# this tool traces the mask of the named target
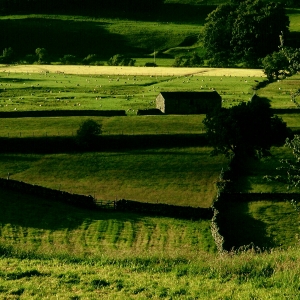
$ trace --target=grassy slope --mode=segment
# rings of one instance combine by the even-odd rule
[[[180,299],[184,298],[201,299],[248,299],[252,298],[267,299],[282,299],[282,294],[291,299],[297,299],[300,275],[298,246],[290,248],[286,251],[274,250],[265,253],[243,252],[237,255],[230,253],[219,256],[213,253],[215,250],[209,229],[209,221],[187,221],[168,218],[147,217],[142,215],[107,212],[92,212],[37,198],[23,196],[0,190],[0,202],[2,209],[0,227],[0,298],[42,299],[48,297],[63,299],[133,299]],[[267,203],[271,209],[259,206],[251,210],[254,217],[261,216],[263,208],[265,219],[274,214],[274,204]],[[277,226],[273,223],[271,227],[273,235],[278,232]],[[291,213],[286,206],[286,213]]]
[[[121,218],[107,220],[105,224],[102,220],[84,221],[75,228],[71,227],[82,218],[72,213],[67,220],[69,224],[63,223],[66,229],[50,231],[43,229],[39,229],[36,224],[29,224],[28,219],[25,226],[16,225],[20,220],[15,221],[16,212],[6,210],[6,222],[3,228],[5,245],[12,244],[17,253],[34,249],[35,256],[40,252],[53,254],[53,245],[51,239],[57,240],[59,245],[64,244],[63,249],[55,247],[56,254],[52,257],[64,255],[65,258],[75,253],[82,257],[97,245],[91,236],[99,234],[98,228],[103,225],[111,232],[104,237],[109,240],[105,245],[104,252],[114,253],[115,260],[98,261],[89,266],[89,261],[78,265],[60,261],[31,260],[21,261],[17,259],[2,259],[0,269],[5,275],[1,276],[1,294],[5,297],[13,297],[21,294],[25,299],[34,297],[39,298],[56,294],[62,299],[79,296],[92,298],[100,296],[109,298],[113,297],[122,299],[127,297],[146,298],[152,297],[166,298],[199,297],[203,299],[211,299],[223,297],[234,298],[249,298],[257,297],[267,299],[281,299],[282,295],[292,298],[298,295],[299,262],[298,249],[285,252],[276,252],[257,256],[249,253],[231,258],[226,257],[221,259],[206,255],[202,253],[203,260],[196,260],[191,263],[168,260],[165,264],[161,261],[147,260],[149,248],[143,247],[144,253],[135,252],[143,257],[138,263],[133,259],[129,259],[124,246],[131,243],[132,236],[128,236],[128,228],[139,228],[139,233],[143,233],[144,227],[149,228],[147,224],[154,224],[161,235],[168,228],[169,232],[175,229],[175,233],[189,225],[185,223],[177,223],[165,218],[159,224],[156,218],[153,222],[148,218],[144,218],[141,223],[128,224],[128,219],[123,226]],[[295,241],[294,237],[298,230],[295,226],[287,231],[288,225],[284,222],[288,219],[282,215],[282,211],[289,215],[289,220],[293,216],[293,223],[298,222],[298,216],[293,213],[288,203],[277,204],[264,203],[253,203],[247,208],[246,213],[249,217],[246,225],[260,224],[259,228],[263,230],[262,240],[271,240],[274,246],[281,244],[292,245]],[[116,249],[121,246],[124,255],[128,264],[115,267],[116,260],[120,265],[123,259],[110,249],[110,245],[115,245]],[[158,238],[156,230],[151,230],[155,237],[152,241],[159,242],[153,246],[161,254],[161,241],[165,237]],[[89,238],[83,238],[89,250],[81,243],[79,231],[90,231]],[[11,157],[15,162],[15,170],[24,168],[22,160],[17,161],[15,157]],[[201,239],[198,235],[196,239],[201,240],[204,250],[209,248],[208,238]],[[235,223],[233,229],[246,227],[244,217],[239,224]],[[41,220],[49,224],[53,223],[51,217],[47,216]],[[172,249],[164,249],[165,257],[173,253]],[[201,234],[208,229],[207,224],[202,223]],[[78,242],[76,247],[67,246],[69,241]],[[37,288],[41,276],[43,276],[43,287]],[[288,94],[286,90],[284,96],[288,104]],[[239,220],[232,209],[233,219]],[[245,232],[241,230],[241,237],[245,238]],[[280,107],[283,103],[278,101],[276,95],[276,101]],[[98,246],[94,253],[100,254]],[[261,174],[270,169],[261,169]],[[119,238],[120,228],[124,233]],[[276,87],[270,86],[275,94]],[[142,236],[149,236],[149,230]],[[10,280],[2,280],[9,275]],[[40,171],[45,172],[44,165]],[[192,237],[190,241],[195,239],[195,233]],[[192,252],[188,249],[189,258]],[[66,271],[61,273],[62,266]],[[51,213],[51,205],[47,207]],[[29,209],[28,213],[36,213]],[[275,214],[277,221],[273,222]],[[113,232],[117,232],[117,239]],[[153,284],[149,285],[149,278]],[[275,167],[271,162],[270,167]],[[242,212],[237,208],[237,213]],[[189,241],[184,245],[190,245]]]
[[[84,153],[45,155],[2,154],[0,172],[4,178],[9,171],[11,178],[39,185],[81,194],[92,195],[99,199],[112,200],[116,198],[152,202],[205,207],[209,207],[215,197],[216,191],[215,183],[222,167],[226,166],[226,161],[223,157],[215,158],[209,156],[210,148],[185,148],[181,149],[152,149],[141,151]]]
[[[21,252],[48,257],[71,257],[80,259],[87,258],[99,258],[103,255],[112,257],[131,253],[134,256],[141,255],[164,256],[177,256],[181,254],[187,256],[191,253],[197,253],[203,251],[215,251],[209,228],[209,221],[198,221],[176,220],[171,218],[155,217],[109,211],[98,212],[81,209],[64,204],[27,196],[21,196],[12,192],[0,190],[2,211],[1,216],[0,245],[16,254]]]
[[[159,21],[139,21],[124,19],[98,18],[68,16],[38,15],[30,15],[28,16],[6,16],[0,18],[0,23],[2,30],[3,39],[0,43],[0,48],[4,48],[10,46],[15,49],[17,54],[21,56],[28,54],[34,54],[35,49],[39,47],[46,48],[55,61],[60,57],[66,54],[73,54],[82,59],[89,54],[97,54],[101,60],[106,60],[110,57],[118,53],[124,53],[134,57],[138,57],[149,56],[154,50],[159,51],[165,50],[179,45],[189,36],[197,36],[201,30],[201,25],[205,16],[200,17],[199,23],[182,23]],[[78,43],[79,35],[81,41]],[[18,36],[17,40],[13,37]]]

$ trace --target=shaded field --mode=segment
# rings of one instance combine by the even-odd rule
[[[236,249],[245,245],[255,246],[261,249],[268,249],[280,247],[285,249],[298,243],[299,239],[299,228],[300,217],[298,213],[289,201],[279,202],[267,201],[262,198],[262,201],[244,202],[240,203],[236,202],[228,202],[222,209],[221,216],[220,231],[225,240],[225,248],[229,250],[233,248]]]
[[[211,148],[183,148],[136,150],[113,152],[68,153],[41,155],[43,154],[1,154],[0,176],[6,178],[8,172],[11,178],[29,183],[80,194],[91,195],[100,200],[126,199],[154,203],[162,203],[186,206],[209,207],[216,196],[216,185],[221,169],[227,164],[227,160],[222,157],[213,157],[209,155]]]
[[[18,57],[22,58],[29,54],[34,54],[35,49],[41,47],[46,48],[49,54],[51,61],[59,61],[60,58],[67,54],[75,55],[79,61],[90,54],[96,54],[99,61],[106,62],[109,58],[118,53],[126,54],[132,57],[150,57],[154,50],[159,51],[180,45],[189,36],[198,36],[202,28],[203,21],[210,9],[205,9],[205,11],[199,14],[199,18],[192,21],[177,22],[169,18],[167,21],[157,18],[154,20],[131,19],[130,16],[116,16],[106,17],[75,15],[52,15],[38,14],[1,16],[0,21],[1,27],[0,31],[3,38],[0,43],[1,48],[12,47]],[[18,39],[14,38],[18,35]]]
[[[121,213],[109,210],[99,211],[86,210],[60,203],[31,196],[22,195],[4,190],[0,190],[0,199],[2,210],[0,228],[0,248],[9,250],[13,253],[31,254],[36,256],[54,258],[72,257],[74,259],[84,259],[89,257],[93,259],[100,259],[102,255],[108,256],[131,255],[135,256],[151,254],[151,256],[177,256],[181,254],[188,255],[188,253],[215,252],[215,247],[210,232],[210,221],[206,220],[192,221],[174,219],[170,218],[141,215],[130,213]]]
[[[278,181],[269,181],[264,178],[264,176],[268,175],[270,176],[285,175],[284,171],[276,169],[282,165],[280,162],[281,159],[294,159],[293,155],[290,149],[286,147],[271,147],[271,156],[264,158],[260,160],[251,160],[246,162],[234,179],[233,187],[234,191],[247,193],[248,192],[262,193],[275,192],[273,193],[300,192],[296,189],[292,188],[288,190],[286,184]]]

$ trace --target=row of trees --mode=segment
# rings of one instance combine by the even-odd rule
[[[18,60],[14,50],[10,47],[4,49],[0,58],[0,63],[5,64],[15,63],[16,62],[26,64],[50,64],[50,56],[48,52],[45,48],[38,48],[35,50],[35,54],[28,54],[23,58]],[[69,54],[65,54],[60,60],[60,64],[73,64],[96,65],[104,65],[104,62],[100,61],[96,54],[90,54],[83,59],[84,60],[78,59],[75,55]],[[107,65],[118,66],[116,65],[127,66],[134,66],[135,60],[124,55],[116,54],[107,61]]]
[[[173,67],[201,67],[204,65],[204,61],[203,57],[201,57],[195,52],[193,52],[192,56],[184,57],[176,57],[174,62]]]
[[[262,67],[269,80],[278,79],[279,76],[287,76],[292,75],[300,70],[300,50],[290,45],[286,46],[285,38],[289,38],[289,19],[286,13],[283,3],[277,3],[260,0],[232,0],[228,4],[220,5],[212,12],[207,17],[202,38],[206,53],[206,58],[209,65],[215,67],[230,67],[240,65],[248,67]]]
[[[281,3],[277,3],[260,0],[248,0],[244,1],[232,0],[230,3],[218,6],[215,10],[208,15],[204,28],[203,37],[203,43],[206,50],[206,57],[210,66],[219,67],[226,67],[235,66],[239,64],[250,67],[258,67],[260,59],[273,52],[278,50],[279,40],[279,35],[288,36],[289,30],[289,19],[285,12],[285,8]]]

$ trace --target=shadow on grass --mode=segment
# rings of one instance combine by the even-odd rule
[[[3,189],[0,189],[0,203],[1,209],[0,224],[10,224],[13,226],[17,226],[43,229],[48,230],[57,230],[65,228],[72,229],[76,228],[82,225],[83,222],[91,222],[94,220],[109,220],[114,219],[125,222],[128,221],[137,222],[139,219],[139,215],[132,213],[126,213],[111,211],[94,211],[75,207],[70,205],[41,198],[17,193]]]
[[[262,249],[268,249],[272,248],[276,246],[275,242],[272,238],[267,235],[266,224],[263,222],[255,219],[249,214],[248,203],[246,202],[239,203],[237,202],[227,202],[226,207],[222,208],[220,215],[222,215],[220,226],[220,233],[224,236],[225,242],[224,246],[226,250],[238,249],[240,247],[246,245],[253,245]]]

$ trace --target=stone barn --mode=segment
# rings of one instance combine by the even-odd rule
[[[166,114],[205,114],[210,111],[216,108],[221,108],[222,100],[221,96],[215,91],[203,91],[199,92],[162,92],[157,96],[156,101],[156,108],[160,110]]]

